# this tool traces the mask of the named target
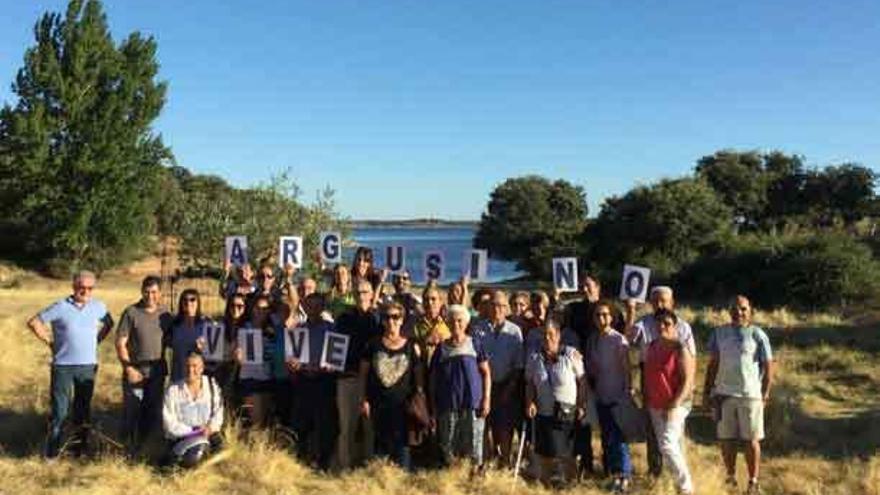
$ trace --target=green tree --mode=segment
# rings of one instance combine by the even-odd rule
[[[603,267],[607,278],[614,279],[623,263],[634,263],[648,265],[658,277],[666,277],[676,272],[682,264],[689,262],[698,257],[703,247],[727,234],[733,222],[732,212],[705,181],[691,178],[664,180],[652,185],[637,187],[621,197],[612,197],[606,200],[596,220],[589,225],[584,234],[584,241],[589,247],[589,257]]]
[[[114,44],[99,0],[71,0],[65,15],[48,12],[35,24],[35,46],[28,48],[12,89],[19,98],[15,106],[5,105],[0,114],[0,205],[7,228],[11,225],[21,237],[20,248],[28,258],[65,266],[86,264],[99,269],[127,260],[147,246],[146,237],[153,232],[153,215],[161,166],[171,160],[171,154],[151,128],[164,103],[166,84],[157,80],[156,44],[153,39],[133,32],[118,47]]]
[[[207,175],[194,175],[183,169],[172,169],[167,172],[182,193],[181,207],[165,208],[158,224],[166,226],[168,235],[177,239],[181,265],[197,272],[215,271],[221,267],[225,236],[247,235],[251,262],[274,261],[277,255],[278,237],[282,235],[303,235],[306,253],[316,253],[319,233],[328,230],[346,231],[345,223],[336,210],[333,190],[329,188],[319,191],[313,204],[305,205],[299,202],[300,190],[287,172],[271,178],[269,182],[250,188],[236,189],[219,177]],[[305,269],[315,271],[314,261],[310,256]]]
[[[474,243],[477,247],[489,249],[491,255],[502,259],[515,261],[519,268],[536,277],[546,278],[551,270],[551,259],[555,256],[576,256],[583,253],[578,239],[586,225],[587,209],[585,193],[581,187],[573,185],[563,180],[551,181],[538,175],[507,179],[492,192],[486,211],[482,215]]]
[[[776,151],[764,155],[756,151],[741,152],[730,150],[723,150],[699,159],[695,168],[696,176],[706,180],[732,210],[737,224],[743,230],[767,230],[785,222],[786,218],[801,214],[803,178],[803,165],[801,157],[794,155],[789,155]]]
[[[839,166],[829,166],[820,171],[814,171],[807,175],[804,185],[804,197],[810,200],[804,202],[808,207],[817,226],[829,226],[840,220],[847,227],[873,213],[876,203],[874,188],[878,175],[872,170],[856,164],[844,164]]]

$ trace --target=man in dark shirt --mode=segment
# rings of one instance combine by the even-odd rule
[[[377,311],[372,307],[374,292],[372,285],[366,280],[360,280],[356,288],[356,306],[339,316],[336,322],[336,331],[350,336],[350,340],[344,373],[337,379],[337,402],[339,410],[339,436],[337,441],[336,464],[338,468],[348,468],[367,460],[372,443],[369,432],[370,421],[364,421],[359,409],[362,399],[358,376],[358,370],[361,358],[368,342],[381,336],[383,331]],[[360,441],[356,439],[358,428],[366,433]]]
[[[170,328],[172,316],[161,304],[161,280],[153,275],[143,279],[141,291],[142,297],[140,301],[126,308],[117,327],[116,350],[123,369],[122,383],[124,404],[123,433],[129,444],[130,453],[135,453],[152,432],[158,432],[161,419],[164,391],[164,383],[167,369],[163,354],[163,340]]]

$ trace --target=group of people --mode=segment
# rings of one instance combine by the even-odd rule
[[[557,294],[516,292],[479,288],[472,293],[466,278],[444,289],[432,281],[417,295],[407,272],[395,273],[391,290],[385,282],[388,272],[374,268],[371,250],[360,248],[351,266],[335,265],[326,283],[307,277],[297,279],[291,266],[279,273],[273,265],[230,267],[219,289],[227,304],[222,318],[227,352],[222,360],[205,362],[205,329],[212,321],[202,313],[200,293],[190,289],[181,292],[175,315],[161,305],[161,279],[145,277],[140,301],[126,308],[116,328],[116,352],[122,367],[126,440],[134,453],[152,432],[163,431],[171,462],[190,466],[223,446],[223,425],[236,416],[244,430],[282,426],[295,433],[298,456],[320,470],[343,469],[359,465],[378,454],[405,468],[451,465],[457,459],[469,459],[473,476],[481,474],[488,465],[519,468],[525,451],[533,472],[544,481],[595,474],[591,425],[598,425],[602,468],[615,492],[628,491],[633,471],[628,443],[647,440],[650,474],[659,475],[665,463],[680,493],[695,492],[683,447],[685,422],[693,404],[697,346],[690,325],[676,314],[672,289],[661,285],[650,290],[651,312],[637,319],[640,303],[626,301],[622,312],[615,303],[601,299],[599,280],[584,275],[578,299],[564,303]],[[739,295],[730,306],[731,323],[714,330],[707,344],[709,359],[703,402],[713,407],[729,484],[735,486],[736,453],[745,444],[750,492],[757,492],[764,405],[773,382],[772,352],[766,333],[752,323],[749,298]],[[45,456],[58,456],[67,417],[76,425],[88,424],[99,342],[111,332],[114,321],[103,303],[91,297],[97,279],[89,272],[80,272],[73,279],[73,294],[38,313],[28,323],[34,334],[52,348],[51,417]],[[342,371],[321,366],[322,343],[328,331],[349,335],[348,354]],[[236,334],[246,328],[261,331],[262,364],[246,362]],[[293,360],[285,351],[286,328],[308,329],[308,360]]]

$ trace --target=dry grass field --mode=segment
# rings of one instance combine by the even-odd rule
[[[537,494],[551,491],[513,479],[508,472],[491,471],[485,479],[469,482],[465,468],[408,475],[382,462],[345,474],[331,477],[315,473],[258,437],[247,442],[232,441],[230,458],[192,473],[164,474],[145,464],[131,463],[114,454],[90,460],[63,460],[47,464],[38,457],[48,411],[48,350],[31,336],[24,325],[26,319],[51,301],[67,294],[69,284],[6,270],[0,282],[0,340],[0,470],[0,493],[17,494],[63,493],[104,494],[128,493],[149,494],[157,493],[204,494],[218,493],[425,494],[448,493]],[[831,315],[797,315],[784,311],[757,314],[757,321],[769,329],[780,367],[778,384],[767,414],[768,435],[762,483],[765,493],[805,494],[880,494],[880,336],[876,322],[871,318],[845,319]],[[708,416],[698,409],[689,420],[688,454],[698,493],[722,493],[723,471]],[[115,438],[120,406],[119,371],[109,340],[101,346],[101,365],[94,404],[96,425]],[[115,316],[139,295],[135,277],[118,274],[103,278],[94,295],[108,303]],[[692,323],[703,342],[710,326],[726,320],[723,313],[715,310],[685,308],[680,311]],[[655,485],[638,474],[633,493],[674,493],[667,479]],[[583,494],[604,493],[602,482],[587,481],[562,493]],[[634,450],[637,473],[645,473],[644,449],[638,445]],[[745,484],[744,465],[740,467],[741,486]],[[697,379],[699,395],[703,376]]]

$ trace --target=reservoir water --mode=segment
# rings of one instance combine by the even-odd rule
[[[368,246],[374,250],[375,263],[377,267],[385,267],[385,251],[387,246],[403,246],[405,250],[405,265],[412,275],[415,283],[425,282],[423,265],[425,252],[435,250],[443,252],[445,259],[445,272],[441,283],[448,283],[461,277],[465,249],[471,249],[476,231],[476,227],[446,226],[403,227],[387,226],[370,226],[352,229],[352,236],[356,245]],[[490,258],[487,276],[489,281],[494,282],[508,280],[523,275],[517,269],[515,263]],[[348,245],[342,254],[349,264],[356,247]]]

